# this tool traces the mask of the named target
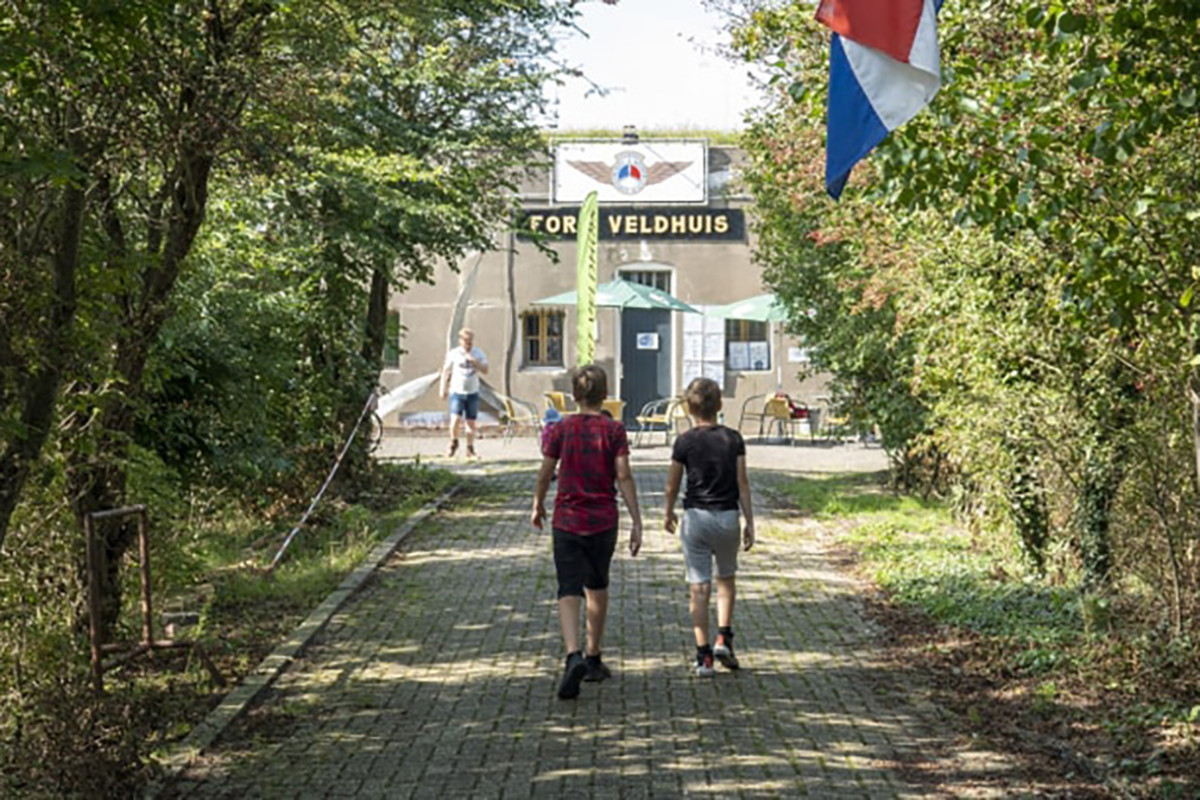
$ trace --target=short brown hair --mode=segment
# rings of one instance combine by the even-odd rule
[[[599,406],[607,396],[607,375],[602,368],[594,364],[589,364],[575,370],[572,375],[572,381],[573,397],[577,403],[585,403],[590,406]]]
[[[685,392],[685,397],[690,413],[705,419],[714,419],[722,407],[721,387],[711,378],[699,377],[690,382]]]

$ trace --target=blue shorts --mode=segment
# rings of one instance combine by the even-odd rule
[[[451,418],[461,416],[465,416],[469,420],[477,420],[479,404],[479,393],[467,394],[451,393],[449,397],[449,412]]]

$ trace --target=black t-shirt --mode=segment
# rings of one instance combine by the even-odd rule
[[[721,425],[695,427],[681,434],[674,443],[672,459],[684,465],[688,477],[683,507],[713,510],[736,510],[739,506],[739,494],[737,482],[737,457],[746,455],[744,440],[738,431]]]

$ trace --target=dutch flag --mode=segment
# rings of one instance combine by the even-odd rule
[[[942,0],[820,0],[816,18],[832,30],[827,130],[826,189],[831,196],[838,199],[854,166],[891,131],[908,121],[927,105],[940,88],[940,60],[935,17]]]

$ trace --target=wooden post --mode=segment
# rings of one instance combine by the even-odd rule
[[[99,578],[100,569],[98,548],[95,538],[91,515],[84,515],[84,527],[86,540],[88,588],[89,627],[91,650],[91,667],[93,687],[98,694],[103,692],[102,678],[100,628],[100,615]]]
[[[143,622],[142,631],[143,643],[149,646],[153,643],[152,631],[151,579],[150,572],[147,511],[145,506],[139,506],[138,519],[139,552],[141,577],[141,597],[143,616]]]

